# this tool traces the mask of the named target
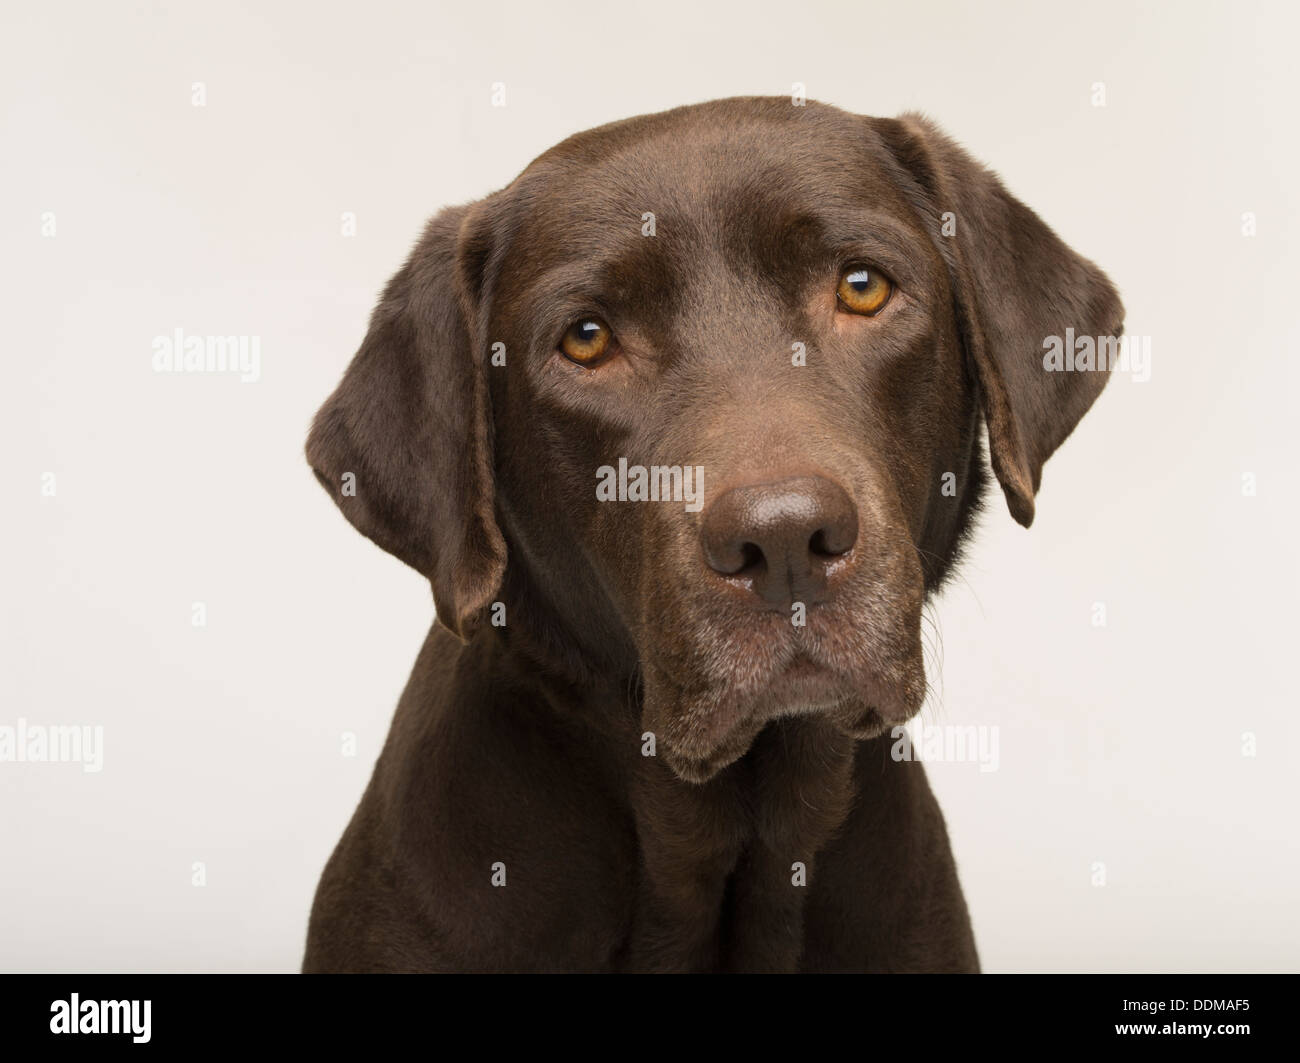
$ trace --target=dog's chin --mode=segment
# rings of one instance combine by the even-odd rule
[[[841,731],[855,740],[873,739],[906,722],[918,712],[925,692],[924,673],[918,661],[908,666],[896,681],[886,681],[877,676],[845,677],[807,662],[798,662],[754,693],[732,689],[708,690],[694,696],[678,691],[646,689],[646,727],[660,735],[660,748],[666,764],[683,782],[705,784],[744,756],[760,733],[772,720],[816,714],[832,722]]]
[[[760,726],[741,729],[732,732],[724,742],[709,753],[703,756],[680,751],[666,741],[663,747],[664,761],[673,773],[684,782],[699,785],[706,783],[744,756],[761,730]]]

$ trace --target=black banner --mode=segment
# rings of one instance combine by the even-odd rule
[[[849,1052],[931,1047],[1075,1049],[1131,1043],[1141,1051],[1173,1049],[1180,1054],[1204,1045],[1217,1054],[1295,1043],[1295,976],[1155,975],[1129,976],[849,976],[814,986],[786,979],[781,986],[752,981],[722,987],[641,978],[633,988],[612,979],[508,976],[459,977],[306,977],[291,975],[9,975],[0,987],[0,1045],[39,1051],[62,1048],[172,1053],[177,1049],[378,1049],[420,1045],[422,1055],[454,1047],[493,1058],[504,1044],[520,1043],[526,1051],[567,1047],[609,1050],[624,1045],[682,1051],[684,1034],[694,1052],[758,1042],[771,1051],[822,1052],[847,1041]]]

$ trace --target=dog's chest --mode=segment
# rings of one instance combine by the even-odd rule
[[[747,756],[712,782],[697,786],[684,784],[655,764],[646,764],[632,787],[639,846],[638,881],[629,935],[617,965],[632,970],[796,971],[803,946],[803,911],[818,855],[847,817],[853,800],[853,744],[809,720],[786,720],[764,733]]]

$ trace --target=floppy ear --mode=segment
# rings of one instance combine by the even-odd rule
[[[924,117],[908,114],[896,119],[874,119],[874,127],[921,193],[923,220],[937,233],[936,244],[947,261],[954,284],[958,324],[981,389],[992,463],[1014,518],[1026,527],[1032,522],[1043,463],[1068,436],[1107,383],[1109,359],[1097,370],[1049,371],[1043,362],[1048,337],[1065,337],[1068,328],[1077,336],[1120,338],[1124,309],[1112,284],[1098,268],[1065,245],[1035,213],[1008,193],[995,175],[975,161]],[[953,214],[955,235],[941,234],[941,215]]]
[[[482,255],[462,252],[461,230],[472,228],[471,207],[447,209],[431,220],[406,263],[388,284],[370,320],[369,331],[338,387],[317,413],[306,446],[307,459],[319,480],[355,528],[431,580],[438,620],[461,638],[468,638],[479,615],[500,587],[507,551],[495,518],[491,442],[483,363],[472,340],[475,307],[466,282]]]

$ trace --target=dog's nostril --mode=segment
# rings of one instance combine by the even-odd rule
[[[847,552],[853,545],[843,530],[838,534],[833,530],[821,528],[814,533],[809,542],[809,550],[815,556],[829,558],[837,557]]]
[[[746,542],[741,545],[741,567],[739,571],[743,572],[756,567],[764,561],[764,555],[762,549],[756,544],[752,542]]]

